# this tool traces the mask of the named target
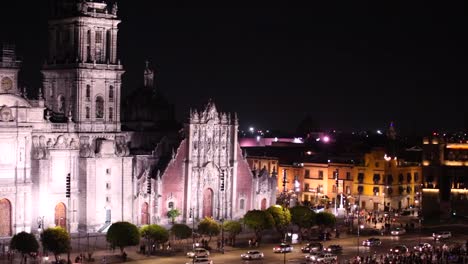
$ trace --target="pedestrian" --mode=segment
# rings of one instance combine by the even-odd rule
[[[252,240],[250,239],[249,238],[248,243],[249,247],[253,246],[252,245]]]

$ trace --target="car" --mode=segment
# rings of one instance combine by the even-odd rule
[[[322,254],[322,252],[318,252],[318,251],[316,252],[310,252],[309,254],[305,255],[306,260],[309,261],[316,261],[316,260],[318,256],[318,255]]]
[[[364,246],[370,246],[368,247],[375,246],[380,246],[381,244],[381,240],[378,238],[376,238],[372,237],[368,239],[363,241],[362,244]]]
[[[390,249],[390,252],[394,254],[403,254],[408,252],[408,248],[404,245],[398,245],[394,246],[394,247]]]
[[[251,250],[253,251],[248,251],[245,253],[241,254],[241,258],[245,260],[258,259],[262,259],[264,258],[264,254],[262,252],[255,250]]]
[[[287,253],[292,252],[293,248],[291,245],[283,243],[282,243],[279,245],[274,247],[273,250],[274,253]]]
[[[196,257],[190,262],[186,262],[186,264],[194,264],[192,263],[201,264],[213,264],[213,261],[205,257]]]
[[[420,251],[420,252],[428,250],[426,251],[428,251],[432,249],[432,245],[428,243],[421,243],[419,244],[415,246],[414,245],[414,250],[416,251]]]
[[[210,254],[210,252],[204,248],[195,248],[193,251],[187,252],[187,257],[192,258],[203,258],[203,257],[207,258]]]
[[[396,228],[391,229],[390,233],[392,234],[390,235],[401,235],[406,233],[406,230],[405,229],[400,227],[396,227]]]
[[[304,253],[315,252],[322,251],[323,247],[322,243],[318,242],[312,242],[305,245],[305,246],[301,248],[301,251]]]
[[[329,253],[320,253],[315,260],[315,262],[322,263],[336,262],[337,260],[337,256],[333,254]]]
[[[334,254],[341,252],[343,250],[342,246],[334,244],[332,245],[331,245],[324,249],[324,252],[332,253],[336,253]]]
[[[452,236],[452,235],[450,231],[441,231],[443,232],[439,232],[433,233],[433,236],[434,240],[437,240],[451,238]]]

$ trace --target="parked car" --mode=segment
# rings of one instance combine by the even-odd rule
[[[434,240],[437,240],[451,238],[452,236],[452,235],[450,231],[441,231],[443,232],[439,232],[433,233],[433,236]]]
[[[406,233],[406,230],[405,229],[400,227],[396,227],[396,228],[391,229],[390,233],[392,234],[390,235],[401,235]]]
[[[255,250],[251,250],[253,251],[248,251],[245,253],[241,254],[241,258],[245,260],[258,259],[262,259],[264,258],[264,254],[262,252]]]
[[[414,245],[414,250],[417,251],[421,251],[419,252],[423,251],[430,250],[432,249],[432,245],[428,243],[421,243],[419,244],[415,246]]]
[[[381,240],[378,238],[374,238],[372,237],[368,239],[363,241],[362,244],[364,246],[370,246],[368,247],[375,246],[380,246],[381,244]]]
[[[196,257],[190,262],[186,262],[186,264],[191,264],[195,263],[200,264],[213,264],[213,261],[205,257]]]
[[[323,253],[318,255],[315,261],[320,263],[324,263],[335,262],[337,261],[337,256],[333,254],[329,253]]]
[[[390,249],[390,252],[396,254],[403,254],[408,252],[408,248],[404,245],[398,245],[394,246],[394,247]]]
[[[196,248],[192,251],[187,252],[187,257],[192,258],[203,258],[203,257],[207,258],[210,254],[211,253],[207,250],[203,248]]]
[[[304,253],[315,252],[322,251],[323,247],[322,243],[318,242],[311,242],[305,245],[305,246],[301,248],[301,251]]]
[[[293,248],[291,245],[283,243],[282,243],[279,245],[274,247],[273,250],[274,253],[287,253],[292,252]]]
[[[332,244],[334,245],[331,245],[324,249],[325,252],[332,253],[336,254],[337,253],[341,252],[343,250],[342,246],[336,244]]]

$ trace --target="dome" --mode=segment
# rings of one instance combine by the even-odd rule
[[[20,107],[25,107],[30,108],[31,106],[31,104],[25,99],[24,98],[14,94],[5,93],[1,93],[3,94],[0,94],[0,106],[4,106],[13,107],[17,106]]]

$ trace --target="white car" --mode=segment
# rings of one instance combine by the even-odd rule
[[[206,258],[210,255],[209,251],[203,248],[195,248],[193,251],[187,252],[187,257],[192,258],[201,258],[205,257]]]
[[[416,251],[420,251],[420,252],[428,250],[428,251],[432,249],[432,245],[428,243],[421,243],[419,244],[415,246],[414,245],[414,250]]]
[[[323,253],[321,252],[314,251],[316,252],[311,251],[309,254],[305,255],[306,260],[309,261],[316,261],[318,256]]]
[[[336,255],[329,253],[323,253],[318,255],[315,261],[321,263],[336,262],[337,260],[337,255]]]
[[[195,263],[200,264],[213,264],[213,261],[208,259],[209,258],[202,257],[198,258],[197,256],[192,262],[188,262],[185,264],[191,264]]]
[[[406,230],[403,228],[397,227],[393,229],[392,229],[390,233],[392,234],[390,235],[401,235],[406,233]]]
[[[264,258],[264,254],[263,253],[259,251],[254,250],[252,251],[248,251],[245,253],[241,254],[241,258],[245,260],[258,259],[262,259]]]
[[[452,236],[451,232],[449,231],[443,231],[441,232],[433,233],[433,238],[436,240],[451,238]]]

